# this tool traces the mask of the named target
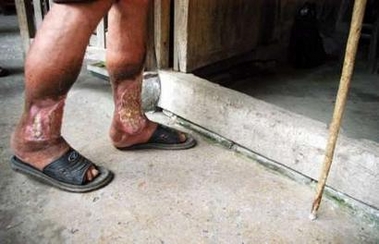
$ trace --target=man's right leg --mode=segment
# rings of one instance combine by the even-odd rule
[[[107,50],[107,67],[112,85],[115,107],[114,114],[110,130],[110,135],[113,145],[120,149],[125,148],[127,149],[139,144],[146,144],[158,130],[158,124],[148,119],[143,112],[141,104],[141,94],[143,73],[146,49],[147,30],[148,10],[152,0],[118,0],[112,7],[109,13],[109,30],[107,40],[108,45]],[[165,129],[159,133],[159,138],[166,141],[166,145],[172,149],[172,145],[179,145],[178,149],[182,149],[191,147],[195,145],[195,141],[181,132]],[[180,148],[181,142],[184,147]]]
[[[12,136],[11,146],[16,156],[23,161],[28,163],[40,170],[54,160],[58,158],[68,151],[69,145],[61,135],[61,127],[64,105],[67,93],[79,74],[88,41],[90,36],[100,20],[107,12],[112,4],[113,0],[100,0],[89,3],[71,4],[55,4],[45,18],[28,54],[25,65],[25,105],[23,114]],[[87,172],[86,177],[87,181],[91,181],[99,172],[92,166]]]

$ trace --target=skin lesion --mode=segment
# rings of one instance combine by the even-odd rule
[[[45,103],[32,105],[31,110],[29,122],[27,122],[26,131],[25,135],[28,141],[46,141],[54,139],[61,137],[60,130],[62,119],[63,109],[64,105],[64,101],[55,101],[53,102],[49,101],[45,101]]]
[[[41,114],[37,114],[34,118],[33,120],[32,129],[32,133],[31,133],[33,138],[38,140],[39,138],[40,140],[43,134],[42,129],[42,121]]]
[[[147,120],[143,113],[141,109],[141,105],[140,96],[141,88],[137,87],[134,89],[128,89],[122,94],[118,108],[118,113],[120,121],[130,134],[135,134],[139,132],[146,124]]]

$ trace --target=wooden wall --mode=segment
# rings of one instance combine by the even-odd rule
[[[288,43],[291,29],[296,10],[307,0],[195,0],[175,0],[174,37],[174,69],[183,72],[190,72],[197,68],[238,55],[251,51],[260,47],[275,44],[283,47]],[[317,3],[320,7],[326,4],[335,4],[341,0],[318,1]]]

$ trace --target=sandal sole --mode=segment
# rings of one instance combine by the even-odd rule
[[[93,191],[103,187],[111,182],[114,176],[112,172],[100,166],[97,166],[97,170],[99,171],[99,175],[89,183],[82,185],[75,185],[62,182],[55,179],[45,174],[39,170],[23,162],[15,156],[11,156],[10,163],[12,169],[17,172],[21,173],[28,176],[31,176],[45,184],[52,186],[65,191],[77,193],[83,193]]]

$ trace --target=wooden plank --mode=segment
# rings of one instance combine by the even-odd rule
[[[170,10],[171,0],[155,0],[154,3],[154,25],[155,49],[158,69],[165,69],[169,68],[170,46]]]
[[[195,16],[191,13],[190,27],[191,33],[189,34],[191,44],[189,48],[189,53],[196,53],[190,56],[188,66],[191,70],[208,64],[214,62],[253,50],[259,43],[260,32],[261,10],[264,0],[249,1],[247,0],[232,0],[212,1],[207,2],[199,1],[192,2],[191,8],[202,9],[198,12],[199,16]],[[203,20],[202,15],[207,15],[208,12],[212,13],[207,19],[206,24],[202,25]]]
[[[150,4],[148,13],[148,17],[147,38],[146,57],[145,66],[145,70],[148,71],[153,71],[157,69],[157,65],[156,58],[154,40],[154,2],[157,1],[161,1],[159,0],[154,0],[156,1],[151,1]]]
[[[175,4],[174,49],[174,69],[183,72],[189,72],[197,68],[225,59],[253,50],[257,45],[259,41],[261,16],[260,8],[264,2],[263,0],[250,1],[246,0],[176,0]]]
[[[44,16],[44,12],[42,6],[42,1],[36,0],[33,1],[34,15],[36,29],[38,29],[42,23],[43,17]]]
[[[279,56],[283,59],[286,53],[292,27],[295,16],[299,8],[307,0],[257,0],[253,1],[245,0],[175,0],[174,45],[174,70],[184,72],[190,72],[196,69],[207,65],[250,52],[254,50],[258,52],[260,48],[264,48],[270,45],[276,50],[279,50]],[[332,0],[328,1],[324,0],[323,4],[333,5],[337,6],[341,0]]]
[[[99,23],[96,30],[96,46],[99,48],[106,48],[106,41],[105,24],[105,18],[103,18]]]
[[[15,2],[20,31],[24,52],[25,55],[28,51],[30,46],[30,39],[34,37],[35,33],[35,28],[34,24],[33,19],[32,3],[30,1],[20,0],[15,0]]]
[[[188,41],[189,43],[188,36],[188,25],[189,21],[188,17],[189,9],[189,0],[174,0],[174,45],[173,66],[173,70],[185,72],[188,70],[187,63],[187,55]]]
[[[42,8],[43,12],[43,17],[46,15],[50,8],[49,0],[41,0],[42,7],[43,9]]]
[[[51,9],[54,3],[53,0],[48,0],[49,5],[49,9]]]

